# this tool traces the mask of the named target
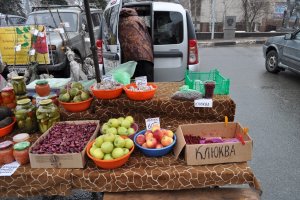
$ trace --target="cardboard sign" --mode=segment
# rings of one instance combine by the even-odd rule
[[[144,87],[147,86],[147,77],[145,76],[140,76],[142,77],[137,77],[135,78],[135,82],[138,88]]]
[[[209,108],[213,107],[213,103],[212,99],[196,99],[198,100],[194,100],[194,107],[198,107]]]
[[[111,74],[105,74],[107,75],[103,75],[102,78],[103,81],[113,81],[113,78]]]
[[[3,165],[0,169],[0,176],[10,176],[17,170],[20,165],[16,160],[15,162],[14,162],[7,164]]]
[[[147,130],[151,130],[153,126],[159,126],[160,128],[160,122],[159,118],[147,118],[149,119],[145,119],[146,123],[146,128]]]

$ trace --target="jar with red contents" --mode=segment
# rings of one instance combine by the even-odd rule
[[[41,80],[36,82],[35,90],[37,94],[41,97],[44,97],[49,95],[50,93],[50,87],[48,83],[49,82],[45,80]]]
[[[13,142],[11,141],[5,141],[1,143],[0,144],[0,165],[5,164],[7,164],[13,162],[15,160],[13,154]]]
[[[29,152],[30,142],[26,141],[22,142],[20,142],[14,145],[13,148],[13,155],[15,159],[19,164],[23,165],[29,163]]]
[[[16,107],[16,97],[14,91],[12,87],[6,87],[4,88],[3,88],[1,92],[2,102],[3,106],[5,106],[12,109]]]

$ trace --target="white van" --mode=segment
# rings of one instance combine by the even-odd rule
[[[103,64],[102,71],[106,72],[119,65],[121,61],[121,49],[118,37],[118,32],[119,14],[122,7],[128,7],[135,8],[139,16],[143,18],[147,26],[153,42],[154,54],[154,79],[156,82],[161,81],[180,81],[184,79],[186,70],[198,71],[199,69],[198,52],[197,41],[195,32],[190,15],[183,7],[182,5],[176,3],[147,1],[141,2],[122,3],[122,0],[111,0],[108,4],[103,13],[103,17],[102,30],[99,37],[97,43],[99,59],[99,64]]]

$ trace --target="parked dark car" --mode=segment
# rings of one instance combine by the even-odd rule
[[[300,29],[290,34],[287,34],[283,36],[278,36],[269,38],[266,42],[263,47],[263,51],[265,59],[265,66],[267,71],[273,73],[277,73],[286,69],[299,73],[300,73]]]

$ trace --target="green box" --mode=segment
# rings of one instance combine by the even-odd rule
[[[214,94],[223,95],[228,95],[229,93],[230,83],[230,79],[226,78],[223,77],[217,69],[215,69],[208,72],[194,72],[187,70],[185,77],[185,84],[189,86],[189,89],[193,89],[199,91],[203,94],[205,94],[204,86],[204,82],[210,80],[215,81],[216,85],[215,84]]]

